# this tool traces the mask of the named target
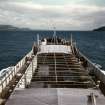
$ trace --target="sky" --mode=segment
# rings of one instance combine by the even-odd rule
[[[56,27],[56,29],[61,30],[91,30],[98,27],[103,26],[105,26],[105,0],[0,0],[0,24],[7,25],[11,25],[22,28],[41,29],[50,30],[54,28],[52,27]]]

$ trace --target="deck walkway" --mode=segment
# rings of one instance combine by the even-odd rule
[[[6,105],[92,105],[89,99],[89,96],[92,92],[96,97],[96,105],[105,105],[105,99],[103,95],[102,94],[101,95],[99,91],[91,89],[83,89],[69,88],[71,89],[65,88],[30,88],[32,89],[19,90],[15,90],[12,94],[8,101],[7,101]]]

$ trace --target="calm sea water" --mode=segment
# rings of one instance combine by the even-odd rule
[[[15,65],[21,58],[31,50],[32,46],[34,41],[36,41],[36,35],[39,33],[41,37],[53,35],[53,32],[49,31],[35,31],[23,32],[25,31],[18,32],[20,31],[16,32],[2,31],[0,33],[0,70],[9,66]],[[71,31],[60,31],[56,33],[58,34],[56,35],[63,37],[64,35],[66,39],[70,39],[70,35],[71,33],[73,34],[73,38],[76,40],[77,44],[77,45],[81,51],[85,55],[91,60],[94,62],[99,64],[103,66],[103,69],[105,69],[105,32],[89,32]]]

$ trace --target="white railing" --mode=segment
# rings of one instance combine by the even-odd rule
[[[28,54],[15,65],[13,70],[11,70],[7,73],[6,74],[3,78],[0,79],[0,93],[2,93],[3,89],[7,88],[6,87],[10,82],[13,78],[25,64],[25,61],[26,57],[31,57],[32,55],[32,49]]]
[[[20,80],[15,89],[15,90],[18,89],[25,88],[30,85],[33,74],[35,71],[37,67],[37,55],[36,55],[31,62],[25,73]]]
[[[20,69],[25,63],[25,61],[26,57],[31,57],[32,55],[32,49],[27,55],[17,63],[15,67],[15,71],[18,72]]]
[[[84,58],[87,62],[87,65],[88,69],[87,67],[88,71],[89,71],[93,73],[96,77],[99,77],[97,78],[105,84],[105,71],[101,69],[98,67],[96,67],[98,66],[93,63],[86,57],[80,52],[79,51],[79,56]]]

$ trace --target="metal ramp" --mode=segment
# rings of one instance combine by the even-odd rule
[[[36,71],[33,76],[31,84],[31,87],[37,87],[44,88],[42,87],[51,88],[74,88],[72,87],[77,88],[86,88],[93,87],[94,85],[94,83],[91,78],[88,74],[88,73],[81,65],[78,61],[78,59],[72,54],[56,53],[41,53],[43,54],[39,54],[37,55],[38,63],[38,67]]]

